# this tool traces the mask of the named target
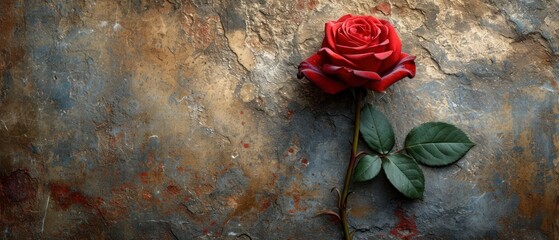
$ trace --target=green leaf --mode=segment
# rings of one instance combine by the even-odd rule
[[[451,164],[457,161],[465,155],[475,144],[471,142],[466,134],[461,130],[455,126],[447,123],[439,122],[427,122],[411,130],[407,136],[405,142],[405,146],[406,152],[419,162],[429,166],[443,166]]]
[[[366,155],[360,159],[354,171],[354,181],[361,182],[371,180],[375,177],[377,176],[381,169],[381,162],[382,162],[379,156],[375,155],[371,156],[372,155]]]
[[[370,148],[381,154],[388,154],[393,147],[395,140],[393,131],[391,126],[387,118],[379,111],[375,110],[371,104],[366,104],[361,111],[361,116],[360,131],[362,135],[364,140]]]
[[[422,197],[424,190],[424,175],[418,164],[409,156],[402,154],[396,154],[392,155],[389,155],[383,158],[382,166],[389,180],[396,189],[408,198],[417,199]]]

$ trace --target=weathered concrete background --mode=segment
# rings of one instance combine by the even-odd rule
[[[421,239],[559,239],[559,2],[555,0],[506,1],[502,0],[420,1],[413,0],[373,1],[301,0],[294,1],[272,0],[152,0],[0,0],[0,239],[338,239],[341,233],[327,217],[312,217],[319,211],[334,208],[336,199],[330,188],[340,187],[346,166],[352,129],[350,94],[327,96],[305,80],[296,80],[296,65],[319,48],[325,23],[347,13],[372,15],[390,20],[398,29],[406,51],[417,56],[417,77],[396,83],[386,94],[370,93],[367,99],[387,114],[396,129],[399,145],[411,128],[425,121],[449,121],[463,128],[478,145],[462,160],[448,168],[424,168],[427,188],[423,201],[406,200],[392,188],[382,175],[370,183],[353,185],[351,226],[357,230],[356,239],[384,238]]]

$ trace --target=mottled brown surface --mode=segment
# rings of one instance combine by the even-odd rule
[[[427,186],[423,201],[407,201],[390,186],[382,175],[370,183],[355,184],[351,201],[351,225],[358,239],[555,239],[559,237],[559,11],[559,1],[408,1],[252,0],[240,1],[50,0],[0,0],[0,239],[335,239],[341,236],[335,222],[326,217],[314,217],[317,212],[334,207],[336,199],[330,188],[341,187],[352,131],[350,93],[328,96],[305,80],[296,80],[297,64],[320,48],[324,24],[347,13],[369,14],[389,20],[397,27],[406,52],[417,55],[417,77],[398,82],[385,93],[370,93],[367,99],[388,116],[394,126],[399,146],[410,129],[425,121],[448,121],[465,130],[477,145],[463,160],[448,168],[424,168]]]

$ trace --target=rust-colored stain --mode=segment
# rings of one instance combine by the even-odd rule
[[[294,112],[293,110],[288,109],[286,116],[287,120],[291,120],[293,118]]]
[[[420,233],[417,229],[416,223],[415,216],[408,216],[401,208],[397,208],[394,213],[398,220],[397,224],[390,232],[391,235],[404,240],[410,240],[412,239]]]
[[[372,13],[376,13],[378,11],[385,15],[391,15],[391,6],[389,2],[382,2],[378,4],[371,10]]]
[[[147,172],[141,172],[138,174],[140,181],[144,184],[157,184],[163,182],[165,178],[164,169],[164,165],[159,163],[157,164],[152,164],[156,166],[151,170]]]
[[[374,210],[375,210],[371,205],[370,203],[362,202],[358,203],[356,203],[352,204],[352,205],[349,211],[350,211],[350,216],[358,218],[363,218],[369,216],[370,214],[374,214]]]
[[[557,120],[548,117],[559,114],[557,106],[552,106],[551,111],[544,114],[514,109],[519,107],[509,103],[516,100],[516,95],[506,95],[504,105],[499,116],[496,132],[502,132],[503,144],[503,151],[508,153],[500,162],[490,161],[483,163],[487,166],[481,170],[480,175],[494,176],[498,175],[502,185],[498,186],[485,183],[487,191],[495,192],[497,187],[501,188],[506,185],[510,190],[502,193],[503,197],[517,200],[516,209],[509,211],[509,215],[505,216],[500,222],[502,226],[509,228],[512,233],[523,234],[515,228],[509,227],[521,221],[531,222],[540,221],[539,230],[554,237],[559,229],[559,201],[559,175],[551,168],[547,168],[546,164],[547,158],[536,159],[536,156],[543,156],[540,147],[536,142],[545,140],[547,134],[537,133],[541,131],[533,127],[534,122],[544,120],[552,122]],[[554,149],[559,149],[559,141],[558,137],[553,137],[552,144]],[[523,119],[513,119],[514,111],[522,111]],[[525,97],[524,102],[534,98],[539,98],[534,93]],[[506,167],[498,165],[503,163]]]
[[[534,219],[538,217],[542,217],[541,230],[545,232],[552,233],[557,230],[559,226],[557,221],[559,214],[559,186],[556,181],[549,181],[544,179],[558,179],[558,175],[551,170],[544,173],[541,172],[541,166],[538,162],[532,161],[525,161],[533,155],[531,148],[533,147],[533,136],[528,132],[522,132],[518,139],[518,145],[524,149],[520,154],[513,155],[517,161],[510,162],[512,168],[508,168],[511,174],[509,179],[512,190],[519,199],[518,206],[518,211],[521,216],[528,219]]]
[[[309,164],[309,160],[306,158],[301,158],[301,160],[300,161],[303,166],[307,167]]]
[[[272,200],[270,197],[265,197],[265,198],[261,200],[259,211],[262,212],[266,210],[271,206]]]
[[[152,201],[153,199],[153,195],[148,191],[145,190],[141,192],[143,193],[141,194],[143,199],[147,201]]]
[[[176,195],[180,193],[181,191],[181,190],[178,186],[172,185],[168,185],[167,188],[167,192],[171,194],[172,195]]]
[[[293,209],[291,209],[287,212],[291,213],[295,213],[299,211],[303,211],[307,209],[305,208],[301,208],[301,196],[299,195],[294,195],[293,197],[292,195],[293,201]]]
[[[291,214],[295,214],[295,213],[307,211],[309,209],[307,205],[307,204],[304,203],[305,200],[311,198],[317,192],[312,191],[310,192],[301,190],[299,186],[298,187],[296,183],[293,183],[287,193],[291,198],[293,203],[292,208],[287,211]]]
[[[235,208],[231,215],[234,216],[241,216],[244,214],[250,213],[251,210],[258,207],[258,205],[255,192],[252,189],[248,189],[247,192],[239,197],[235,202]]]
[[[297,1],[296,5],[297,9],[301,9],[312,10],[316,8],[319,2],[318,0],[297,0]]]
[[[255,211],[261,213],[269,209],[272,204],[278,197],[274,195],[266,196],[260,193],[255,192],[251,187],[245,193],[237,197],[233,197],[229,199],[228,205],[235,208],[229,216],[229,219],[236,216],[249,216],[250,219],[253,216]]]
[[[66,210],[73,205],[78,205],[83,207],[92,209],[94,208],[98,208],[99,204],[104,202],[103,198],[99,197],[92,197],[86,196],[79,191],[72,190],[68,185],[60,184],[52,183],[54,184],[50,184],[50,191],[51,199],[58,204],[62,210]]]
[[[139,174],[141,182],[144,183],[148,183],[149,181],[149,174],[146,172],[142,172]]]

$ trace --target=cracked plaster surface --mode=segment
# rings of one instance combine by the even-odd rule
[[[0,239],[53,238],[276,239],[339,239],[338,227],[327,218],[314,217],[317,212],[334,207],[336,199],[329,189],[341,186],[352,131],[350,94],[327,96],[307,81],[296,79],[297,64],[317,50],[322,40],[324,23],[347,13],[368,14],[389,20],[397,27],[405,51],[417,55],[417,77],[398,82],[385,93],[370,93],[367,99],[388,116],[395,128],[398,148],[410,129],[425,121],[452,121],[467,132],[477,145],[463,160],[448,168],[424,168],[427,186],[423,201],[408,201],[390,187],[383,175],[369,183],[355,184],[351,202],[351,227],[356,230],[356,239],[458,239],[503,238],[556,239],[559,235],[559,151],[558,92],[559,66],[559,2],[547,0],[521,1],[357,1],[313,0],[281,1],[272,0],[114,1],[103,0],[61,1],[8,0],[0,2],[0,199]]]

